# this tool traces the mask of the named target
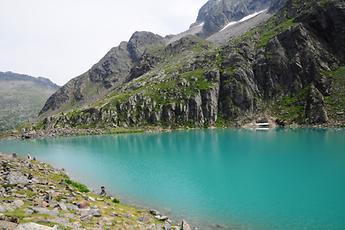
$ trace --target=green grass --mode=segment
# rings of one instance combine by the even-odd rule
[[[4,215],[8,217],[17,218],[21,220],[22,219],[25,217],[26,217],[24,210],[20,209],[16,209],[16,210],[5,212]]]
[[[73,110],[67,113],[67,117],[69,117],[71,119],[75,119],[79,117],[82,113],[82,111],[78,109],[74,109],[76,110]]]
[[[216,122],[216,127],[219,128],[223,128],[227,126],[227,123],[225,119],[220,115],[218,115]]]
[[[319,0],[319,4],[323,7],[325,7],[332,1],[330,0]]]
[[[144,131],[144,129],[127,128],[126,128],[119,127],[117,128],[113,128],[109,130],[109,134],[128,134],[133,133],[131,134],[139,133],[143,133]]]
[[[195,91],[195,89],[201,90],[205,90],[210,89],[213,85],[213,83],[207,80],[204,75],[205,74],[205,70],[203,69],[196,69],[196,70],[183,73],[181,76],[181,77],[185,79],[191,83],[191,88],[190,86],[189,91]]]
[[[304,106],[298,104],[299,100],[297,98],[291,97],[286,97],[280,101],[278,107],[280,114],[279,118],[283,120],[286,120],[295,122],[299,121],[304,118],[303,117],[304,110]]]
[[[79,191],[83,193],[87,193],[90,192],[90,191],[87,186],[78,182],[76,182],[68,178],[66,178],[65,181],[65,183],[75,188]]]
[[[304,106],[306,98],[310,89],[310,87],[306,87],[300,91],[297,96],[291,97],[285,97],[280,100],[274,104],[272,110],[279,119],[286,121],[290,123],[303,123],[303,122],[305,118],[305,113]]]
[[[337,115],[337,113],[341,112],[345,112],[345,66],[342,66],[332,71],[323,71],[322,74],[330,78],[332,82],[332,88],[331,93],[329,96],[325,97],[325,101],[328,113],[329,116],[336,120],[340,120],[345,123],[345,116],[343,115]]]
[[[192,47],[192,51],[197,54],[199,54],[206,51],[210,48],[211,43],[208,42],[203,40],[200,40],[197,44]]]
[[[145,95],[151,98],[156,102],[161,105],[173,103],[178,102],[182,97],[182,100],[194,95],[199,91],[206,90],[210,89],[214,83],[207,81],[204,75],[205,70],[201,69],[195,69],[197,70],[186,72],[181,74],[177,77],[168,77],[166,81],[158,83],[153,83],[147,87],[145,91]],[[187,81],[187,85],[183,86],[179,84],[185,81]]]
[[[294,19],[288,19],[283,22],[279,24],[276,26],[273,25],[273,28],[269,26],[261,33],[260,39],[257,44],[257,48],[260,48],[266,46],[269,41],[280,33],[286,30],[287,30],[295,25]]]
[[[345,66],[342,66],[336,69],[337,70],[329,71],[322,71],[322,74],[328,77],[333,78],[341,78],[345,76]]]
[[[120,200],[116,198],[113,198],[112,201],[113,203],[118,204],[120,203]]]
[[[233,74],[234,74],[237,68],[233,66],[223,69],[223,73],[232,75]]]

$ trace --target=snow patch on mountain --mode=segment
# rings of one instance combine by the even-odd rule
[[[242,19],[238,21],[234,21],[230,22],[222,29],[219,31],[223,31],[229,27],[230,27],[234,25],[239,23],[244,22],[255,17],[260,14],[265,12],[269,9],[267,9],[257,12],[254,13],[246,16],[242,18]]]

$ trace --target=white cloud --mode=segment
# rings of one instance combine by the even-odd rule
[[[70,79],[84,72],[100,59],[110,48],[116,46],[123,40],[128,40],[134,31],[151,31],[163,35],[178,33],[188,28],[195,20],[199,9],[207,0],[200,0],[119,0],[0,0],[0,71],[11,71],[33,75],[47,77],[60,84],[66,83]]]

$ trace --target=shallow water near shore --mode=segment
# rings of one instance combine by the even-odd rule
[[[108,191],[125,201],[141,206],[158,209],[176,219],[185,218],[193,225],[205,230],[217,224],[233,229],[344,229],[345,222],[345,129],[279,129],[265,132],[231,129],[219,130],[198,130],[167,133],[107,135],[103,136],[69,137],[26,141],[16,140],[0,141],[0,152],[15,152],[25,155],[29,153],[41,160],[49,163],[58,168],[65,168],[69,175],[93,188],[105,185]]]

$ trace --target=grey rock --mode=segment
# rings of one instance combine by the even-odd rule
[[[102,216],[100,211],[99,208],[95,207],[90,207],[92,208],[84,209],[80,209],[79,212],[81,216],[81,219],[84,220],[89,219],[93,217],[100,217]]]
[[[70,210],[74,211],[78,210],[78,207],[76,205],[70,204],[66,204],[67,209]]]
[[[89,200],[93,202],[97,201],[96,200],[96,199],[92,197],[88,197],[88,201]]]
[[[58,211],[54,209],[52,210],[46,209],[48,208],[33,207],[32,209],[34,212],[35,213],[43,214],[52,216],[56,216],[60,213]]]
[[[160,215],[160,212],[154,209],[151,209],[149,210],[152,215],[157,216],[155,215]]]
[[[58,204],[59,208],[63,211],[67,211],[68,209],[65,203],[63,202],[58,202]]]
[[[25,209],[25,214],[27,215],[31,215],[35,212],[31,209]]]
[[[18,208],[22,207],[24,204],[25,203],[21,200],[18,199],[14,201],[13,204]]]
[[[11,173],[7,176],[7,180],[9,184],[25,184],[29,183],[29,181],[22,173],[18,172],[9,172]]]
[[[100,208],[94,207],[92,207],[89,212],[89,215],[96,217],[101,217],[101,213],[99,209]]]
[[[10,222],[6,221],[4,221],[0,220],[0,229],[10,230],[14,230],[17,226],[17,224],[15,223]]]
[[[53,218],[55,219],[51,219],[47,221],[52,222],[59,224],[63,226],[68,226],[69,224],[69,220],[65,218]]]
[[[169,217],[162,215],[156,215],[155,218],[160,221],[165,221],[169,219]]]
[[[2,203],[4,204],[0,204],[0,213],[4,213],[6,212],[15,210],[16,208],[14,205],[10,204]]]
[[[58,228],[55,227],[50,227],[42,225],[41,225],[34,223],[24,223],[26,224],[21,224],[16,227],[15,230],[54,230]]]
[[[183,220],[181,224],[181,230],[191,230],[191,228],[189,224],[184,220]]]
[[[325,108],[324,99],[322,94],[314,87],[316,86],[311,86],[311,87],[306,103],[305,115],[307,119],[307,122],[313,124],[319,124],[326,123],[328,120],[327,112]]]
[[[146,222],[147,220],[148,219],[144,217],[140,217],[139,216],[138,221],[142,222]]]
[[[171,230],[172,229],[170,224],[168,223],[164,225],[163,229],[166,230]]]

